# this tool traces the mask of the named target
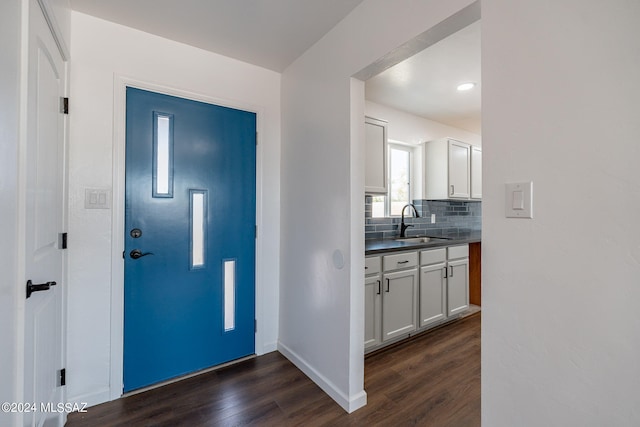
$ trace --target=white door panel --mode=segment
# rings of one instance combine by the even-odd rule
[[[29,40],[27,118],[25,225],[25,276],[35,284],[57,282],[49,290],[34,292],[25,302],[25,329],[24,402],[34,403],[36,411],[23,414],[23,426],[63,426],[64,415],[54,411],[43,411],[49,404],[55,406],[63,401],[63,389],[59,383],[59,373],[63,363],[63,330],[62,317],[64,265],[63,251],[59,246],[59,236],[64,226],[64,117],[60,109],[60,101],[65,89],[65,66],[39,5],[35,0],[30,0],[29,5]]]

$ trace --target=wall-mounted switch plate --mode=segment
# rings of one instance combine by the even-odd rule
[[[532,218],[532,182],[522,182],[520,183],[507,183],[505,186],[505,214],[507,218]]]
[[[85,209],[110,209],[111,205],[111,190],[107,189],[88,189],[88,187],[85,191],[85,201],[84,205]]]
[[[436,223],[436,214],[431,214],[431,222],[432,224]]]

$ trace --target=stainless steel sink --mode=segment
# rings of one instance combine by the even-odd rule
[[[414,237],[410,238],[399,238],[394,240],[400,242],[413,243],[424,243],[442,241],[446,241],[447,239],[446,238],[428,237]]]

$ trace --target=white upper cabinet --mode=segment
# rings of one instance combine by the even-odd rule
[[[472,188],[474,188],[472,173],[472,150],[476,148],[466,143],[452,139],[447,138],[424,142],[423,168],[424,184],[423,198],[430,200],[441,200],[450,199],[467,200],[481,197],[481,190],[477,193],[478,197],[472,196]],[[481,157],[478,157],[478,164],[481,165]],[[478,168],[480,177],[482,172]],[[479,184],[481,188],[481,180]]]
[[[476,146],[472,146],[471,149],[471,199],[482,199],[482,149]]]
[[[386,194],[387,190],[387,175],[386,171],[387,157],[387,122],[382,120],[366,117],[365,120],[365,193],[370,194]]]
[[[470,196],[470,152],[471,148],[469,144],[453,140],[448,140],[448,164],[449,168],[448,173],[449,197],[452,198],[468,199]]]

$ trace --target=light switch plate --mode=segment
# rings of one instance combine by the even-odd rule
[[[85,209],[110,209],[111,205],[111,191],[108,189],[93,189],[85,188],[85,201],[84,205]]]
[[[532,192],[533,182],[521,182],[519,183],[507,183],[505,186],[505,216],[508,218],[532,218]]]

